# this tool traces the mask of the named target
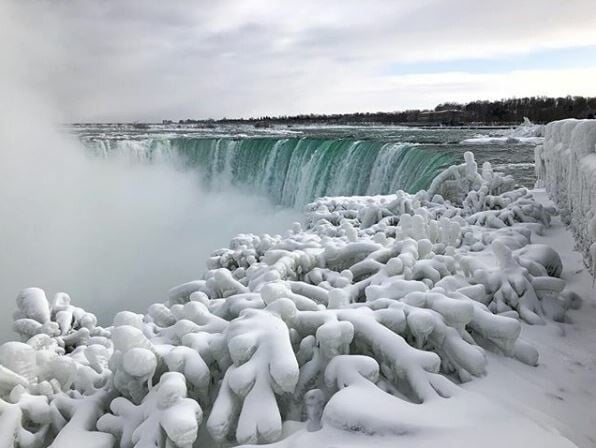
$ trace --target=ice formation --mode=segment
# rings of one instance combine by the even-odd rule
[[[546,127],[544,144],[539,146],[535,150],[535,162],[537,179],[537,185],[545,187],[553,200],[560,209],[562,219],[569,227],[577,242],[577,249],[583,253],[586,260],[592,266],[593,274],[596,273],[596,238],[596,169],[596,120],[583,120],[569,119],[549,123]]]
[[[389,431],[383,420],[344,404],[352,396],[407,403],[408,409],[459,394],[458,384],[486,374],[486,349],[536,366],[539,353],[519,337],[522,323],[541,324],[546,319],[564,320],[567,308],[580,306],[576,296],[565,290],[558,254],[547,246],[532,244],[532,235],[547,226],[554,211],[539,204],[526,189],[512,189],[513,182],[486,164],[479,170],[471,153],[466,154],[464,164],[447,169],[426,191],[411,195],[401,191],[387,196],[322,198],[307,206],[305,227],[296,223],[286,236],[244,234],[233,239],[229,247],[213,253],[204,278],[173,287],[164,303],[151,305],[145,315],[124,311],[116,314],[110,327],[99,327],[94,316],[71,304],[69,296],[61,292],[49,301],[43,290],[31,287],[18,294],[14,328],[23,341],[0,345],[0,446],[29,448],[73,445],[126,448],[211,446],[217,443],[268,443],[281,439],[284,421],[302,421],[310,432],[326,426],[369,434]],[[411,423],[406,416],[403,424],[390,428],[392,432],[408,431]],[[549,135],[561,126],[549,126]]]
[[[526,117],[524,117],[524,121],[517,127],[509,131],[504,135],[479,135],[475,137],[463,140],[462,144],[478,145],[479,144],[505,144],[509,145],[514,144],[538,144],[543,143],[545,131],[545,126],[540,124],[534,124]]]

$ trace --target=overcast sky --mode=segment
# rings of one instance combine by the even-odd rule
[[[15,87],[31,86],[58,108],[63,121],[122,121],[294,114],[389,110],[430,107],[440,102],[536,95],[596,95],[596,0],[588,0],[362,0],[319,0],[283,1],[265,0],[209,1],[171,0],[18,0],[0,0],[0,38],[3,61],[0,71],[4,83],[19,80]]]

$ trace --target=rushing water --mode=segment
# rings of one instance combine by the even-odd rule
[[[479,162],[490,161],[498,168],[512,173],[520,183],[529,186],[533,185],[533,145],[496,144],[462,145],[461,141],[481,133],[503,134],[505,130],[479,130],[444,128],[424,129],[380,126],[307,127],[263,129],[255,129],[249,126],[208,128],[153,125],[141,128],[128,125],[87,125],[74,128],[91,153],[104,157],[126,157],[134,163],[145,162],[171,163],[183,169],[196,170],[205,187],[216,191],[231,186],[270,198],[276,204],[298,208],[319,196],[342,195],[386,194],[401,189],[412,193],[428,187],[436,175],[447,166],[460,161],[464,151],[473,150]]]
[[[263,194],[278,204],[293,207],[299,207],[318,197],[333,195],[348,195],[379,194],[393,192],[399,189],[412,192],[428,187],[433,178],[444,168],[454,162],[454,158],[450,153],[428,152],[418,145],[346,139],[328,139],[308,137],[296,138],[281,138],[265,137],[237,139],[226,137],[222,138],[200,138],[148,139],[135,142],[124,140],[99,140],[91,148],[103,156],[126,153],[140,160],[170,160],[185,168],[194,168],[201,173],[201,179],[208,188],[215,190],[230,185],[249,189],[252,193]]]

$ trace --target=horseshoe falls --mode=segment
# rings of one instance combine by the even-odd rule
[[[400,190],[414,192],[427,188],[438,173],[457,159],[451,152],[428,151],[420,144],[337,138],[296,137],[288,138],[259,137],[255,138],[189,138],[177,137],[168,139],[159,138],[137,139],[106,139],[96,138],[84,140],[91,153],[101,157],[123,157],[135,162],[169,162],[184,170],[196,170],[205,186],[210,190],[218,191],[230,186],[255,194],[266,196],[278,205],[299,208],[318,197],[329,196],[386,194]]]

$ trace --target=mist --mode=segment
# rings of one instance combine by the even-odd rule
[[[296,211],[275,209],[266,199],[246,195],[233,190],[214,193],[203,190],[197,172],[182,172],[167,164],[131,164],[128,160],[94,158],[89,156],[80,142],[59,124],[62,117],[60,107],[38,91],[23,75],[23,63],[44,70],[43,62],[31,63],[38,40],[27,38],[33,52],[18,54],[13,44],[23,42],[14,14],[12,22],[0,25],[0,46],[7,58],[0,69],[0,97],[3,101],[4,112],[0,125],[0,340],[6,340],[11,333],[11,315],[16,307],[14,301],[21,288],[36,286],[45,289],[48,295],[61,291],[69,293],[75,304],[97,314],[100,322],[108,323],[115,312],[124,309],[143,311],[148,304],[165,299],[168,289],[179,283],[199,278],[206,268],[205,261],[211,251],[227,245],[231,238],[241,232],[281,232],[299,217]],[[45,58],[60,63],[60,52],[45,48]],[[4,4],[4,12],[15,13]]]
[[[205,261],[210,252],[227,244],[234,235],[243,232],[281,232],[299,217],[295,211],[275,209],[267,200],[233,191],[212,193],[202,189],[196,172],[182,172],[166,164],[132,164],[127,160],[91,158],[74,138],[49,126],[42,116],[29,114],[26,123],[16,117],[0,126],[0,288],[3,329],[8,327],[15,297],[22,287],[40,286],[50,293],[64,291],[71,295],[75,303],[97,314],[104,321],[121,308],[141,311],[149,304],[163,299],[168,289],[178,283],[198,278],[205,269]]]

